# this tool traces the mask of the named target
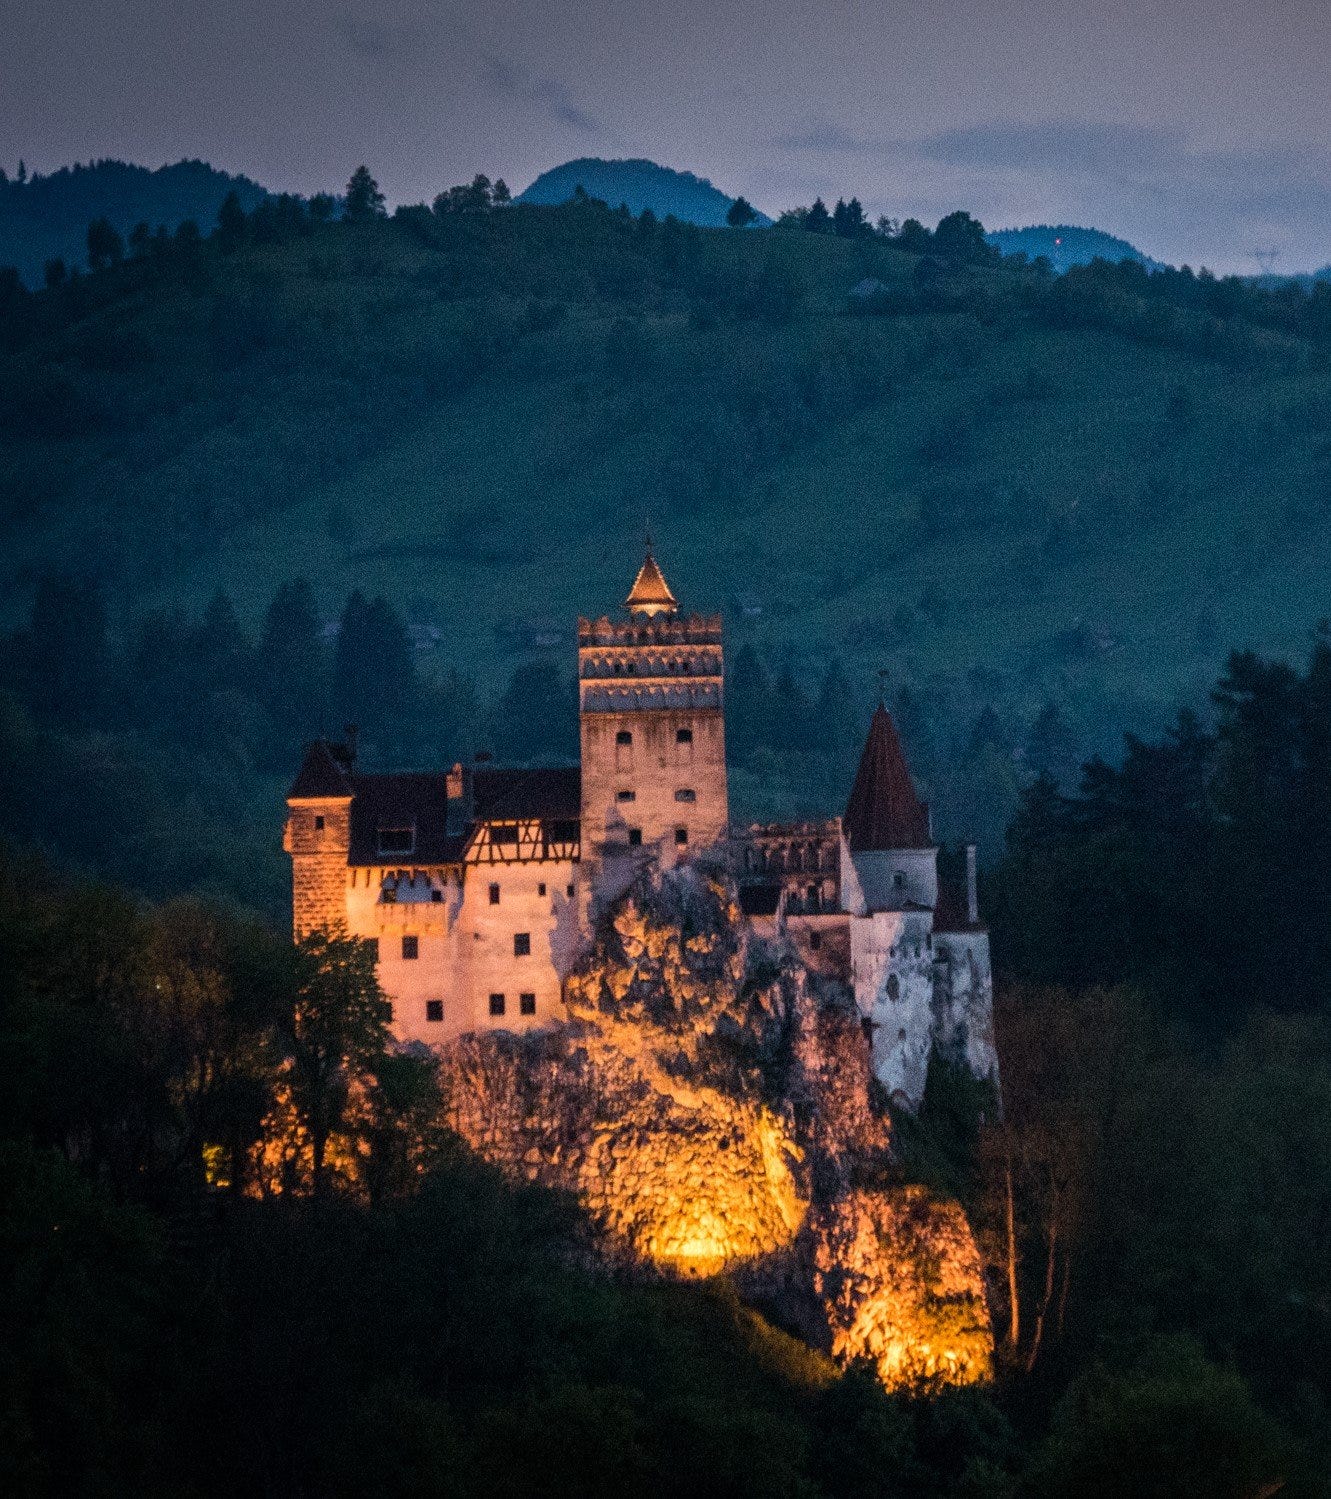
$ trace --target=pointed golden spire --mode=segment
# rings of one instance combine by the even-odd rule
[[[649,617],[662,613],[673,613],[677,611],[678,605],[654,557],[649,536],[647,543],[646,556],[625,603],[631,612]]]

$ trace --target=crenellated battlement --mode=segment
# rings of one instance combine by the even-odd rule
[[[580,649],[594,645],[635,647],[649,645],[708,644],[720,646],[722,638],[722,616],[694,614],[686,616],[665,613],[654,616],[635,615],[627,620],[612,620],[605,614],[594,620],[580,617],[578,621],[578,641]]]

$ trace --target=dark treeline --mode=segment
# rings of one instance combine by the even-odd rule
[[[993,906],[998,949],[1009,972],[1037,982],[1139,984],[1194,1019],[1224,1026],[1256,1004],[1287,1011],[1326,1013],[1331,954],[1331,641],[1323,627],[1303,671],[1247,653],[1235,654],[1213,695],[1213,725],[1186,711],[1158,743],[1129,736],[1121,765],[1094,760],[1085,767],[1079,789],[1061,789],[1045,776],[1033,783],[1009,832],[1008,853],[995,874]]]
[[[1240,330],[1324,344],[1331,335],[1331,285],[1291,281],[1272,288],[1238,276],[1218,277],[1207,271],[1097,260],[1054,277],[1046,260],[1002,255],[973,216],[958,209],[931,230],[915,219],[869,221],[856,196],[827,208],[823,201],[783,212],[770,230],[753,231],[744,212],[734,218],[735,227],[780,238],[792,230],[865,242],[917,257],[913,288],[889,287],[857,299],[852,309],[858,312],[955,309],[996,315],[1005,310],[1027,310],[1054,327],[1101,326],[1149,342],[1240,361],[1284,357],[1291,351]],[[99,285],[85,288],[83,268],[59,258],[46,263],[45,295],[29,293],[14,267],[0,267],[0,335],[14,347],[164,276],[204,291],[210,279],[209,257],[313,235],[338,218],[353,226],[389,220],[382,191],[363,166],[354,173],[341,200],[322,192],[307,200],[290,194],[264,196],[247,211],[236,188],[228,192],[213,226],[185,218],[173,230],[142,220],[125,236],[103,215],[88,222],[87,269]],[[438,194],[431,205],[401,205],[391,216],[392,225],[431,247],[455,252],[484,232],[482,224],[499,210],[521,222],[555,214],[597,238],[611,224],[619,225],[619,251],[661,261],[659,268],[688,288],[687,268],[704,230],[645,211],[638,218],[581,193],[559,209],[512,204],[506,184],[480,176]],[[786,317],[796,310],[802,293],[790,269],[776,266],[746,300],[761,317]],[[624,262],[611,272],[621,294],[636,294],[650,276]],[[967,271],[1002,268],[1008,277],[980,285]],[[476,290],[478,269],[472,267],[456,289]],[[705,276],[694,292],[711,291]]]
[[[354,591],[335,616],[326,616],[304,579],[281,584],[256,629],[244,626],[226,594],[218,592],[196,617],[173,608],[115,621],[100,585],[86,577],[48,573],[37,582],[27,623],[0,640],[0,814],[10,835],[75,865],[157,896],[201,890],[222,893],[276,913],[286,904],[286,872],[276,847],[282,795],[310,739],[356,724],[363,769],[441,768],[485,751],[504,763],[570,763],[577,758],[577,683],[561,662],[547,656],[521,657],[489,700],[448,658],[447,640],[431,627],[410,627],[391,602]],[[832,815],[843,809],[873,700],[836,657],[812,677],[786,662],[774,666],[748,641],[735,651],[727,669],[727,746],[740,808],[770,805],[783,815]],[[1027,725],[973,695],[921,694],[906,686],[892,694],[892,705],[923,792],[945,810],[937,831],[945,840],[969,836],[995,847],[1025,785],[1041,773],[1067,785],[1074,781],[1079,736],[1051,702]]]

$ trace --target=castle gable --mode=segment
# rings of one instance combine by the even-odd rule
[[[442,773],[397,773],[377,775],[356,775],[349,778],[354,795],[347,862],[354,867],[403,864],[434,865],[456,864],[462,859],[466,836],[450,830],[447,775]]]

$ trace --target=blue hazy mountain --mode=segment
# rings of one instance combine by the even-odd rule
[[[612,160],[582,157],[545,171],[517,197],[519,202],[548,205],[564,203],[574,197],[578,188],[616,208],[623,202],[636,216],[649,207],[660,219],[668,215],[700,226],[717,227],[725,224],[725,215],[735,200],[703,178],[643,159]],[[763,225],[771,221],[761,214],[756,222]]]
[[[40,285],[46,261],[60,256],[71,266],[86,264],[86,229],[91,220],[105,216],[124,238],[138,222],[174,230],[184,219],[194,219],[205,234],[215,226],[218,208],[233,188],[248,212],[267,195],[265,188],[247,178],[226,173],[200,160],[185,160],[153,169],[108,158],[22,179],[0,174],[0,265],[15,265],[28,285]]]
[[[988,241],[1006,254],[1024,253],[1031,261],[1043,255],[1060,274],[1075,265],[1086,264],[1097,258],[1113,262],[1131,259],[1154,269],[1162,263],[1151,259],[1127,241],[1096,229],[1065,225],[1039,225],[991,231],[987,235]]]

